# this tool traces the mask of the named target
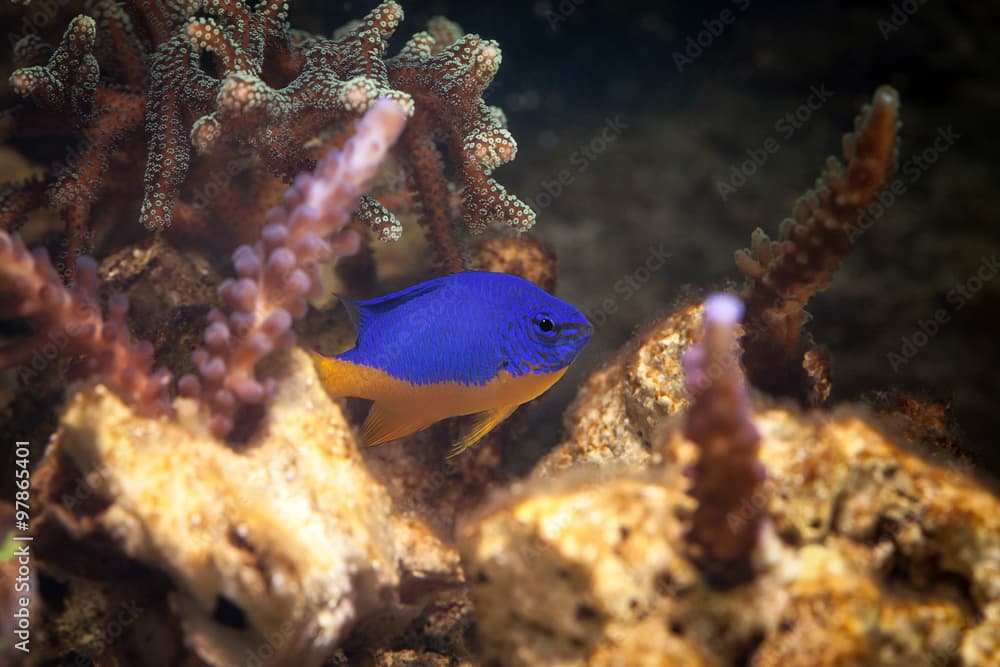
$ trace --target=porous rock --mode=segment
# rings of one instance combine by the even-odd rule
[[[640,466],[650,462],[652,434],[662,418],[679,413],[688,403],[690,398],[685,388],[680,356],[692,343],[701,323],[701,303],[690,303],[645,328],[610,361],[586,380],[564,417],[566,436],[541,462],[535,470],[535,475],[548,476],[563,468],[580,462],[603,463],[612,462]]]
[[[582,465],[532,480],[496,497],[461,528],[460,546],[479,619],[478,633],[484,659],[507,665],[728,665],[772,666],[944,664],[975,667],[997,664],[1000,627],[1000,499],[961,465],[947,465],[884,428],[866,408],[850,408],[804,414],[786,407],[759,408],[753,419],[762,436],[760,456],[770,475],[761,494],[746,501],[764,508],[767,519],[755,552],[756,577],[744,585],[720,591],[710,586],[690,559],[685,537],[694,501],[684,493],[688,483],[683,471],[697,458],[696,446],[684,438],[677,423],[667,423],[655,440],[663,443],[659,463],[646,468]],[[580,459],[588,462],[594,449],[579,449]],[[727,519],[740,522],[740,511]]]
[[[109,543],[146,566],[166,574],[174,589],[169,597],[190,648],[212,665],[273,664],[319,665],[348,637],[362,636],[377,642],[401,630],[419,612],[430,593],[461,580],[456,555],[415,515],[397,512],[389,491],[368,471],[353,433],[338,404],[330,400],[319,385],[309,358],[297,349],[277,363],[281,379],[260,433],[242,447],[212,438],[185,400],[175,402],[179,418],[141,419],[102,385],[86,387],[72,395],[46,459],[49,465],[73,465],[82,484],[92,485],[97,501],[59,510],[59,494],[49,497],[50,506],[78,540]]]

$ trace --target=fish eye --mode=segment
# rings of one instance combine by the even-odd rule
[[[533,323],[536,329],[543,334],[551,334],[555,332],[556,328],[555,322],[549,317],[541,314],[533,319]]]

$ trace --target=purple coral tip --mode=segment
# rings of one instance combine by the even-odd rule
[[[742,319],[744,308],[742,301],[738,298],[728,293],[717,293],[709,296],[704,303],[703,316],[705,320],[714,324],[727,325],[734,325]]]

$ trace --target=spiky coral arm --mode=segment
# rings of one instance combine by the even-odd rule
[[[252,247],[242,245],[232,255],[237,278],[224,281],[219,292],[232,309],[228,316],[216,309],[209,314],[210,324],[205,333],[205,346],[192,355],[200,376],[183,377],[179,388],[188,397],[200,397],[210,414],[210,430],[220,438],[232,433],[240,406],[260,405],[273,393],[274,379],[257,380],[254,371],[255,364],[272,351],[289,347],[293,343],[292,320],[303,316],[307,308],[306,299],[320,296],[321,285],[317,264],[352,254],[360,245],[356,231],[345,229],[360,198],[385,156],[402,131],[407,113],[391,100],[379,100],[357,124],[354,135],[341,150],[331,151],[316,167],[313,173],[300,175],[286,193],[282,204],[269,212],[261,241]]]
[[[33,103],[12,110],[6,114],[3,125],[15,134],[29,136],[76,127],[82,139],[63,163],[51,169],[43,188],[36,180],[8,186],[0,196],[0,228],[15,230],[24,220],[27,212],[44,204],[46,199],[63,216],[68,234],[67,253],[71,258],[85,253],[91,201],[97,198],[113,152],[124,138],[137,130],[141,123],[144,97],[133,88],[142,82],[142,65],[136,40],[127,40],[128,16],[110,0],[96,0],[91,6],[96,18],[82,15],[74,17],[55,50],[31,34],[21,39],[14,47],[16,68],[10,76],[12,91]],[[110,71],[120,70],[127,86],[100,83],[98,62],[94,53],[98,27],[109,32],[112,39],[112,53],[108,65]],[[71,276],[75,265],[70,263],[68,272]]]
[[[397,55],[386,61],[388,79],[392,86],[410,94],[415,102],[415,115],[404,136],[406,162],[422,208],[422,220],[436,253],[439,269],[446,272],[463,269],[465,261],[457,242],[448,210],[448,181],[445,175],[444,162],[435,142],[441,140],[456,171],[454,181],[461,187],[464,222],[471,232],[481,232],[492,222],[503,222],[521,231],[533,227],[535,213],[491,177],[492,171],[516,157],[517,145],[507,129],[504,114],[497,108],[486,105],[482,97],[498,70],[502,58],[498,43],[473,35],[463,35],[459,26],[438,17],[429,23],[428,31],[415,34]]]
[[[87,113],[90,109],[98,82],[99,72],[98,62],[92,53],[96,37],[96,23],[91,17],[81,15],[74,18],[65,32],[59,45],[52,53],[46,64],[23,67],[14,71],[10,77],[10,84],[15,93],[34,102],[39,108],[56,111],[71,110],[80,116]],[[33,37],[14,50],[19,59],[35,60],[46,48]]]
[[[762,504],[753,501],[765,478],[765,472],[758,460],[759,436],[751,419],[747,391],[738,360],[738,326],[744,307],[737,298],[727,294],[717,294],[706,299],[703,310],[703,340],[687,352],[684,358],[685,380],[694,400],[685,415],[684,435],[699,446],[699,457],[691,472],[693,481],[690,493],[697,501],[688,538],[694,547],[694,559],[705,572],[707,578],[722,587],[749,580],[753,573],[751,559],[762,519]]]
[[[36,363],[46,363],[60,355],[84,355],[90,371],[141,413],[153,415],[170,412],[168,389],[171,374],[164,370],[152,372],[153,349],[149,342],[132,342],[126,322],[128,303],[123,296],[112,297],[108,304],[109,318],[103,320],[98,300],[97,266],[89,257],[78,260],[77,281],[71,288],[64,288],[44,249],[29,253],[18,236],[0,232],[0,292],[5,298],[0,307],[0,314],[5,318],[24,318],[33,329],[33,336],[0,347],[0,369],[25,364],[22,375],[34,373]]]
[[[221,85],[213,112],[197,119],[190,135],[197,151],[210,152],[220,137],[236,138],[254,145],[278,173],[302,168],[309,160],[305,141],[333,122],[365,111],[376,97],[389,97],[414,114],[402,140],[403,158],[422,209],[421,217],[443,272],[459,270],[465,265],[448,205],[449,188],[443,158],[434,142],[442,141],[456,170],[454,178],[462,192],[464,220],[471,231],[478,232],[496,220],[523,230],[534,225],[534,213],[489,176],[495,168],[515,158],[516,144],[506,128],[502,112],[483,103],[482,96],[500,66],[501,54],[497,43],[462,33],[458,26],[440,18],[431,20],[428,32],[416,33],[396,56],[383,61],[389,40],[404,14],[397,2],[382,2],[367,17],[333,41],[298,35],[282,60],[296,69],[291,83],[279,90],[265,84],[259,65],[238,65],[239,50],[230,31],[221,27],[188,29],[196,47],[220,54],[226,74]],[[357,214],[385,241],[399,236],[399,224],[386,208],[370,199]]]
[[[759,228],[753,232],[751,248],[737,251],[735,257],[737,266],[747,279],[742,295],[747,307],[747,367],[756,385],[783,393],[777,381],[773,388],[762,384],[768,374],[776,377],[775,369],[797,365],[800,374],[803,357],[802,328],[808,317],[804,307],[811,297],[827,287],[841,262],[852,250],[856,236],[862,228],[864,214],[896,167],[899,98],[897,92],[886,85],[876,91],[871,105],[865,107],[855,121],[855,133],[844,136],[843,149],[846,167],[832,156],[813,190],[802,197],[795,204],[792,217],[782,222],[778,239],[773,241]]]

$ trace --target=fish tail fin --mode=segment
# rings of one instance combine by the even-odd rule
[[[334,357],[329,357],[310,349],[305,348],[312,360],[322,385],[331,396],[340,397],[352,396],[365,398],[363,370],[356,364]]]

